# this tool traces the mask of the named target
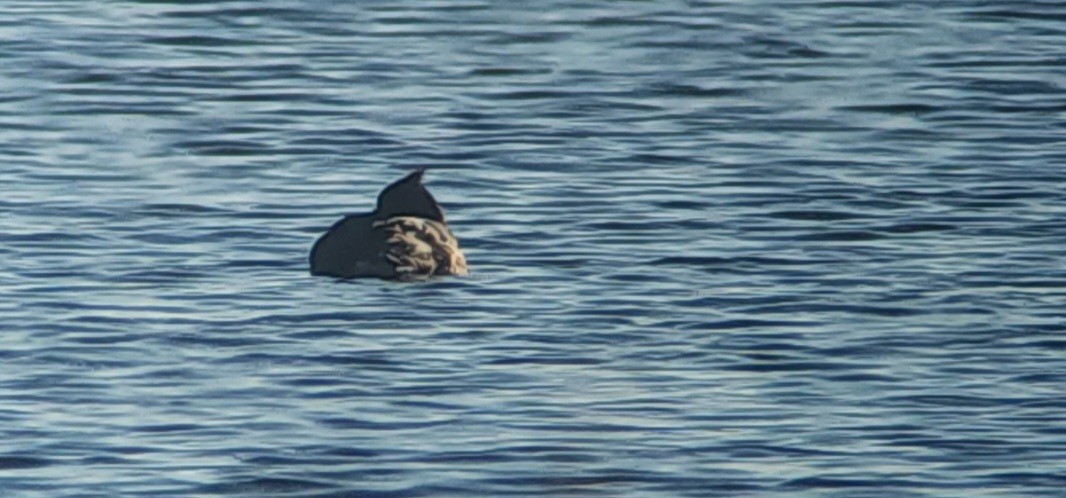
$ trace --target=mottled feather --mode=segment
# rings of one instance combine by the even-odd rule
[[[456,239],[445,224],[431,219],[406,216],[399,216],[377,221],[373,224],[374,228],[384,230],[388,234],[386,258],[394,264],[400,280],[422,280],[435,275],[467,275],[468,271],[465,259],[459,247]]]

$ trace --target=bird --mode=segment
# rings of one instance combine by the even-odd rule
[[[309,257],[311,275],[345,279],[369,277],[410,282],[423,281],[435,276],[448,275],[467,276],[468,269],[465,257],[445,220],[443,210],[422,183],[425,170],[419,168],[384,188],[378,197],[375,210],[370,213],[345,216],[330,227],[313,245]]]

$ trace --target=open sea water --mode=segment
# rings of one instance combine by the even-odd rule
[[[487,1],[6,1],[0,11],[0,497],[803,497],[1066,497],[1066,6],[1060,1]],[[415,284],[311,278],[306,256],[314,239],[345,213],[369,211],[382,186],[420,166],[465,249],[473,275]]]

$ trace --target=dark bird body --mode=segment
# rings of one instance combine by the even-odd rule
[[[386,187],[378,197],[377,206],[373,213],[346,216],[335,224],[315,242],[310,255],[311,274],[345,278],[372,277],[410,281],[424,279],[436,275],[467,275],[465,258],[458,247],[458,242],[446,224],[442,209],[422,183],[423,170],[418,170]]]

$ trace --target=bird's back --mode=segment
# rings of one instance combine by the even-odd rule
[[[312,249],[310,257],[311,273],[315,275],[324,275],[342,278],[368,277],[387,278],[396,278],[396,272],[392,263],[384,257],[388,244],[385,232],[373,226],[374,218],[372,214],[348,216],[338,222],[316,241]]]

